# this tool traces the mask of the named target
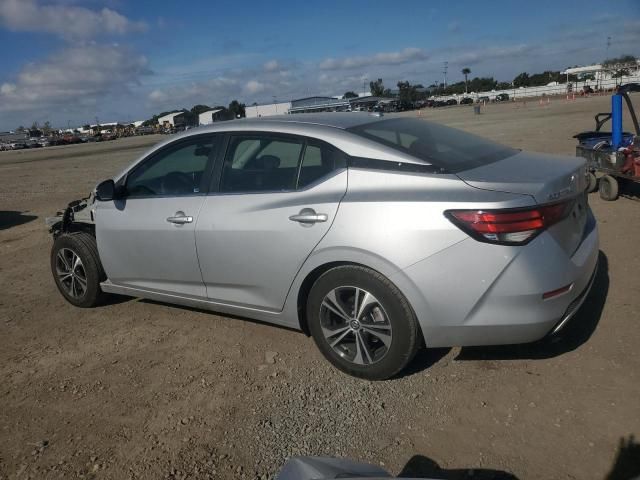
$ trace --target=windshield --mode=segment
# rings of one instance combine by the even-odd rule
[[[428,121],[408,118],[398,118],[374,122],[349,128],[348,131],[391,147],[425,161],[452,173],[479,167],[508,157],[516,154],[518,150],[499,144],[475,135]]]

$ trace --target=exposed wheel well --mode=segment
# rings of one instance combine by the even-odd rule
[[[83,232],[87,233],[95,237],[95,225],[87,223],[79,222],[67,222],[65,226],[65,221],[61,221],[51,226],[50,231],[53,235],[54,239],[60,235],[64,233],[68,233]]]

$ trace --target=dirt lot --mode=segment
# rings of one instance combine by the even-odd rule
[[[43,224],[44,217],[87,193],[98,181],[117,172],[161,137],[146,137],[101,144],[51,148],[38,151],[0,152],[0,479],[27,478],[270,478],[290,455],[317,454],[380,462],[393,473],[424,475],[443,467],[446,478],[466,478],[472,468],[472,478],[490,478],[491,471],[508,472],[503,478],[536,479],[604,479],[616,461],[621,439],[640,434],[640,252],[640,202],[625,198],[607,204],[594,195],[589,198],[600,224],[602,261],[592,296],[559,340],[526,346],[423,351],[403,378],[376,384],[352,379],[333,370],[304,334],[255,322],[134,299],[123,299],[94,310],[79,310],[65,303],[57,291],[49,270],[50,239]],[[593,114],[608,110],[608,97],[564,102],[490,105],[477,117],[468,106],[425,111],[425,116],[524,149],[573,154],[573,132],[592,128]],[[623,461],[640,466],[639,445],[623,447]]]

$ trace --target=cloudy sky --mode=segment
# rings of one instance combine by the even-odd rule
[[[461,69],[469,66],[473,76],[491,76],[508,82],[521,71],[533,72],[601,61],[607,54],[607,36],[612,37],[608,55],[632,54],[640,56],[640,0],[570,1],[501,2],[404,0],[395,2],[325,0],[321,2],[290,0],[267,2],[257,0],[166,2],[138,0],[0,0],[0,42],[3,47],[0,59],[0,131],[47,120],[57,127],[93,122],[126,121],[149,118],[152,114],[202,103],[210,105],[225,104],[236,98],[244,103],[279,101],[311,95],[342,95],[346,90],[362,91],[364,82],[381,77],[391,88],[401,79],[426,85],[442,80],[443,61],[449,61],[449,82],[462,80]]]

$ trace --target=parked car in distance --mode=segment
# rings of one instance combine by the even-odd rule
[[[490,102],[490,98],[487,96],[482,96],[478,98],[477,103],[488,103]]]
[[[474,103],[472,98],[470,97],[465,97],[461,99],[459,103],[461,105],[472,104]]]
[[[508,101],[509,99],[509,95],[506,93],[499,93],[501,94],[496,95],[495,101],[498,102],[504,101]]]
[[[77,307],[95,307],[110,293],[197,307],[300,329],[312,336],[319,349],[334,366],[354,376],[375,380],[390,378],[403,370],[423,343],[428,347],[524,343],[534,341],[561,329],[575,313],[589,292],[598,259],[598,231],[587,201],[585,159],[528,153],[422,119],[336,113],[289,115],[221,123],[189,131],[155,146],[116,177],[101,182],[86,200],[72,202],[62,214],[46,219],[54,238],[50,261],[54,281],[64,298]]]

